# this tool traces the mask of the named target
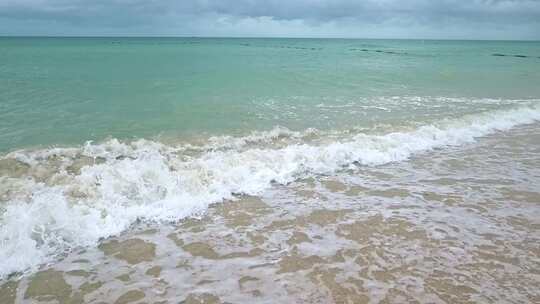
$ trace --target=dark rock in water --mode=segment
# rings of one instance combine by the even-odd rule
[[[373,52],[389,54],[402,54],[406,55],[407,53],[404,52],[392,51],[377,50],[361,49],[351,48],[350,51],[356,51],[369,52]]]
[[[136,158],[137,157],[129,156],[121,155],[119,156],[118,156],[114,159],[121,161],[126,159],[135,160]]]
[[[510,55],[498,53],[494,53],[493,55],[492,53],[492,56],[505,57],[509,57],[524,58],[528,58],[532,56],[530,56],[517,54],[515,55]],[[538,58],[540,58],[539,56]]]

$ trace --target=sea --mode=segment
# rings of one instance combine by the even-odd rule
[[[4,37],[0,39],[0,303],[496,303],[540,303],[540,41],[492,41],[233,38]]]

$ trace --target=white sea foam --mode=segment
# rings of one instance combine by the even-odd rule
[[[23,172],[17,176],[0,176],[0,278],[12,272],[30,270],[66,251],[79,246],[93,246],[102,238],[120,233],[138,220],[161,221],[174,221],[204,211],[209,204],[235,198],[235,194],[257,195],[275,183],[285,184],[302,177],[319,174],[328,174],[353,165],[376,165],[405,160],[413,155],[444,147],[474,142],[476,138],[540,120],[540,106],[536,104],[511,110],[489,112],[423,126],[409,132],[397,132],[380,135],[358,134],[351,138],[320,145],[293,143],[275,148],[245,148],[245,144],[278,137],[284,132],[293,137],[302,135],[280,131],[258,137],[235,139],[216,143],[228,149],[211,149],[196,156],[181,155],[178,148],[153,141],[141,140],[129,143],[112,140],[99,144],[90,143],[80,148],[57,149],[12,152],[2,159],[17,159]],[[79,171],[69,169],[82,159],[86,159]]]
[[[317,135],[321,132],[313,128],[308,129],[302,132],[289,130],[287,127],[277,126],[268,131],[253,131],[249,135],[240,137],[228,136],[213,136],[208,139],[207,143],[200,145],[186,144],[177,148],[182,151],[191,150],[196,151],[225,150],[230,149],[241,150],[252,145],[270,144],[274,144],[278,141],[283,140],[301,140],[311,136]]]

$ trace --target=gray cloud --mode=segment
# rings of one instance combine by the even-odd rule
[[[182,0],[93,0],[0,0],[0,34],[38,34],[113,35],[117,34],[140,35],[204,35],[295,36],[394,37],[399,38],[420,37],[433,38],[540,39],[540,0],[401,0],[288,0]]]

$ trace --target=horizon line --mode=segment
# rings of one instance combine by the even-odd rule
[[[440,41],[497,41],[520,42],[540,42],[540,39],[493,39],[471,38],[398,38],[400,37],[392,38],[355,37],[307,37],[285,36],[230,36],[182,35],[8,35],[0,34],[0,38],[175,38],[208,39],[320,39],[353,40],[417,40]]]

